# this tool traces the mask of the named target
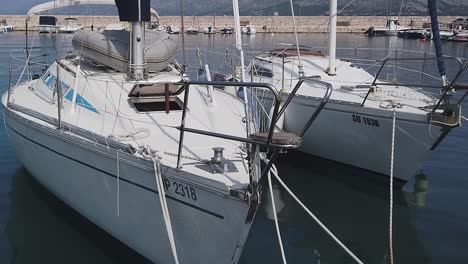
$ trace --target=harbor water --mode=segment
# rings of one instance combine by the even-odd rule
[[[3,114],[0,109],[0,259],[0,263],[148,263],[150,262],[79,215],[39,185],[18,161],[3,127]],[[454,129],[424,164],[423,169],[401,188],[394,190],[393,241],[395,263],[468,263],[468,128],[465,124],[459,128]],[[291,152],[281,156],[277,164],[279,174],[294,192],[319,219],[365,263],[389,263],[389,180],[383,176],[344,165],[295,152]],[[288,263],[353,263],[352,259],[308,216],[282,188],[274,184],[275,201]],[[196,55],[198,47],[202,64],[207,63],[213,72],[230,72],[237,64],[235,60],[234,36],[211,35],[186,35],[185,64],[189,66],[191,76],[195,77],[196,67],[201,63]],[[269,199],[265,196],[246,243],[240,263],[282,263]],[[348,48],[338,52],[338,56],[358,55],[361,59],[384,55],[366,48],[433,51],[433,43],[429,41],[406,40],[394,38],[368,38],[364,35],[350,34],[339,34],[337,47]],[[0,93],[6,91],[8,84],[8,65],[10,50],[25,48],[25,32],[0,34]],[[294,38],[293,34],[259,34],[243,37],[244,47],[248,56],[278,47],[278,43],[291,43]],[[30,45],[50,47],[52,57],[56,52],[63,54],[70,49],[71,35],[32,34],[28,37]],[[299,34],[300,44],[326,53],[327,34]],[[468,58],[468,43],[447,43],[442,44],[446,55]],[[384,138],[374,144],[391,144],[391,139]],[[185,62],[181,48],[177,57],[180,63]],[[464,116],[468,116],[466,100],[462,108]],[[49,164],[66,173],[66,168],[60,168],[60,164]],[[461,77],[468,83],[468,72]],[[366,153],[354,153],[364,158]],[[448,68],[453,70],[454,64],[449,63]],[[428,63],[427,67],[434,67],[435,63]]]

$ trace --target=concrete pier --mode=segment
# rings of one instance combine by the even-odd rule
[[[293,24],[292,17],[288,16],[243,16],[241,19],[241,25],[254,25],[258,33],[278,33],[293,32]],[[387,17],[383,16],[338,16],[337,29],[338,33],[362,33],[371,26],[380,27],[385,27]],[[234,25],[233,17],[229,16],[219,16],[214,18],[213,16],[202,16],[198,17],[185,17],[185,28],[194,27],[202,30],[209,26],[214,26],[219,29]],[[298,32],[303,33],[322,33],[327,32],[328,24],[328,17],[324,16],[301,16],[296,18],[298,27]],[[96,28],[102,28],[109,24],[117,23],[121,23],[117,16],[72,16],[78,19],[78,23],[85,25],[88,29],[92,25]],[[406,26],[411,24],[416,28],[430,28],[430,20],[429,16],[403,16],[399,19],[401,26]],[[7,23],[14,26],[16,30],[25,30],[25,26],[26,16],[0,15],[0,20],[5,19]],[[160,25],[167,26],[176,26],[180,27],[180,17],[176,16],[160,16]],[[452,16],[442,16],[438,18],[441,24],[441,28],[445,28],[458,17]],[[29,21],[29,30],[37,30],[38,22],[38,16],[32,16]],[[57,16],[59,24],[66,24],[64,19],[69,16]]]

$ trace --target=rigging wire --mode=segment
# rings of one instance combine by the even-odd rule
[[[184,0],[180,0],[180,8],[181,26],[181,32],[182,46],[183,62],[184,70],[185,72],[185,67],[187,67],[186,54],[185,36],[184,19]]]
[[[298,65],[299,71],[299,75],[303,76],[302,75],[304,74],[302,61],[301,59],[300,48],[299,44],[297,28],[295,16],[293,0],[290,0],[290,6],[292,15],[293,23],[293,30],[294,30],[296,46],[299,63]],[[282,89],[284,88],[283,86]]]

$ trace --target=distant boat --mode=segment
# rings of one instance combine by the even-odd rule
[[[412,30],[400,31],[397,33],[398,37],[408,39],[431,39],[431,32],[428,30],[422,30],[410,29]]]
[[[59,27],[57,24],[57,18],[53,16],[40,16],[39,19],[39,32],[42,33],[57,33],[59,28]]]
[[[216,34],[217,32],[216,28],[215,28],[211,26],[210,26],[204,29],[204,31],[205,34]]]
[[[200,31],[196,28],[191,27],[186,30],[187,34],[198,34],[199,32]]]
[[[449,31],[440,31],[439,33],[440,39],[446,41],[450,39],[450,38],[454,36],[454,32],[451,30]],[[433,36],[432,37],[433,39]]]
[[[413,28],[401,26],[398,20],[398,18],[393,17],[389,19],[387,19],[386,26],[384,27],[371,27],[364,33],[366,34],[370,37],[385,36],[395,36],[401,31],[406,31],[411,29]]]
[[[220,30],[221,34],[227,35],[232,34],[234,33],[234,29],[231,27],[226,27]]]
[[[14,26],[8,25],[5,19],[1,19],[3,20],[0,20],[0,32],[12,32],[14,30]]]
[[[246,26],[241,28],[241,32],[244,34],[250,35],[251,34],[256,34],[256,30],[254,26],[248,25],[250,26]]]
[[[452,36],[447,39],[448,41],[459,42],[468,42],[468,30],[465,30],[461,31],[455,32],[453,36]]]
[[[65,25],[59,27],[59,33],[73,34],[80,30],[84,29],[83,25],[77,24],[77,19],[75,18],[65,18],[66,23],[65,24]]]
[[[167,26],[166,31],[168,32],[166,33],[173,34],[179,34],[181,33],[181,29],[179,27],[175,26]]]

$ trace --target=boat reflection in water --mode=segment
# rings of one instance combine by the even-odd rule
[[[70,208],[41,186],[24,168],[20,168],[12,178],[11,201],[11,212],[6,232],[10,243],[11,259],[1,263],[43,263],[54,264],[58,263],[79,264],[88,263],[86,264],[152,263],[143,257],[103,231]]]
[[[308,163],[297,153],[292,153],[291,157],[277,164],[281,175],[288,174],[287,183],[296,194],[327,227],[366,263],[384,263],[388,258],[388,187],[379,182],[353,177],[354,173],[362,173],[358,169],[317,158]],[[11,196],[11,216],[7,230],[14,263],[32,263],[40,259],[42,263],[150,263],[149,261],[103,231],[56,198],[35,181],[25,169],[21,167],[13,178]],[[274,185],[274,195],[288,263],[352,263],[350,258],[339,248],[295,202],[292,198],[277,185]],[[411,191],[395,190],[394,229],[395,258],[403,263],[424,263],[427,258],[422,243],[418,239],[412,220],[413,207],[425,206],[428,183],[427,175],[417,174]],[[255,263],[259,261],[266,263],[280,263],[281,259],[274,227],[273,216],[269,194],[265,192],[263,207],[256,218],[242,256],[240,263]]]
[[[289,153],[288,157],[277,164],[280,177],[282,174],[286,183],[297,196],[345,245],[365,263],[389,263],[388,243],[389,201],[389,185],[381,183],[389,181],[384,177],[376,177],[356,168],[323,159],[307,157],[300,153]],[[355,263],[297,204],[289,194],[277,184],[273,188],[283,242],[288,263]],[[400,263],[428,263],[429,258],[416,232],[414,215],[419,207],[425,206],[428,184],[427,176],[421,173],[415,177],[413,186],[410,182],[402,189],[398,188],[394,189],[393,238],[395,260]],[[274,223],[269,193],[265,192],[262,207],[253,226],[241,259],[241,263],[281,263],[281,258]],[[258,244],[272,250],[266,251],[258,248]],[[367,177],[354,177],[364,173]]]

